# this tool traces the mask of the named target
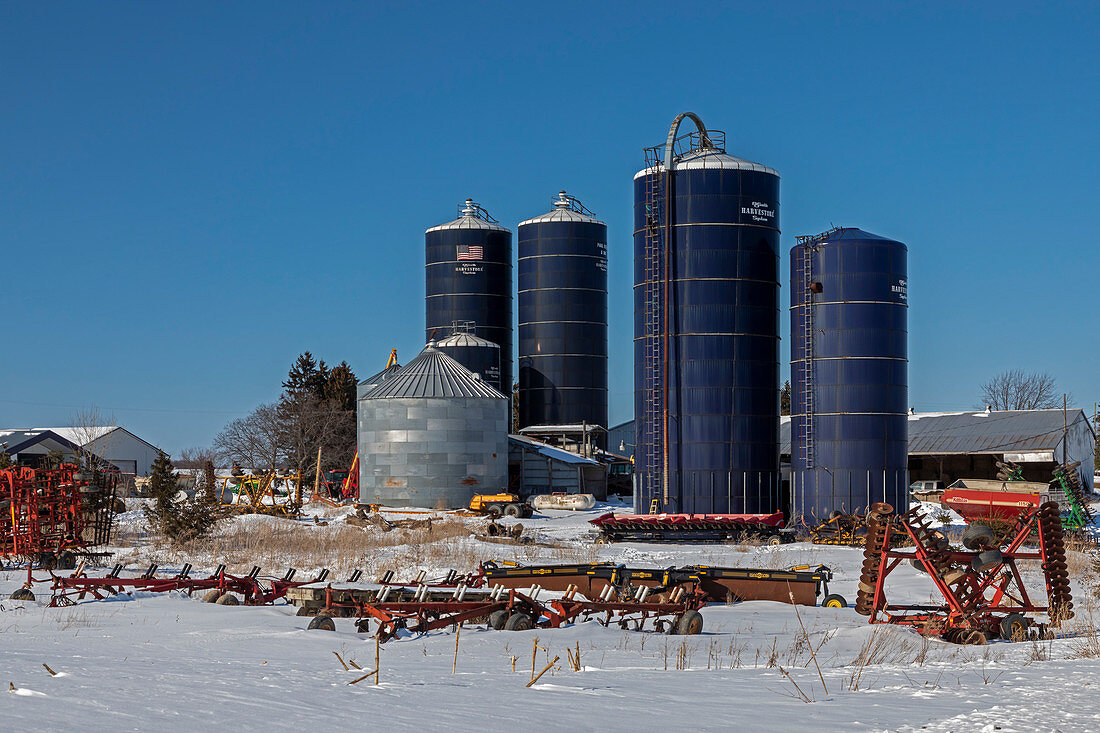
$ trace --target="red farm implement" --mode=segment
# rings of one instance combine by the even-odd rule
[[[1034,615],[1045,615],[1050,626],[1056,626],[1073,615],[1060,516],[1057,504],[1050,502],[1018,516],[1010,532],[1000,538],[986,525],[970,525],[962,536],[963,550],[952,548],[915,509],[895,516],[890,504],[874,504],[867,518],[868,532],[855,611],[869,617],[870,622],[909,625],[925,635],[938,635],[953,643],[984,644],[990,638],[1018,639],[1046,634],[1046,624],[1035,625]],[[906,561],[929,575],[944,602],[936,604],[892,604],[887,600],[886,582],[892,571]],[[1026,587],[1018,563],[1031,560],[1039,562],[1045,583],[1045,597],[1033,599]],[[915,546],[903,550],[890,547],[894,534],[904,534]],[[1037,537],[1038,547],[1024,547],[1031,537]]]
[[[391,593],[394,587],[385,586],[375,591],[370,599],[349,595],[328,586],[324,606],[309,624],[310,629],[334,630],[333,616],[356,617],[357,630],[367,633],[373,620],[379,641],[388,641],[403,631],[419,634],[468,622],[486,623],[496,630],[522,631],[537,628],[557,628],[564,625],[593,619],[605,626],[615,625],[622,629],[641,630],[650,622],[656,630],[684,634],[699,634],[702,628],[702,617],[698,611],[703,599],[679,588],[666,601],[654,602],[647,600],[648,588],[640,588],[634,598],[612,600],[611,588],[600,598],[593,600],[577,599],[577,587],[572,586],[560,598],[544,601],[539,600],[542,589],[537,586],[524,593],[498,585],[490,590],[471,591],[461,584],[451,590],[449,597],[439,597],[440,586],[418,586],[409,600],[401,599],[402,593]]]
[[[116,503],[117,471],[83,470],[74,465],[66,464],[52,469],[17,467],[0,470],[0,560],[22,561],[47,567],[74,567],[78,555],[90,556],[97,555],[88,549],[109,544]]]
[[[589,521],[600,530],[601,540],[608,542],[632,541],[639,542],[718,542],[757,539],[776,545],[794,540],[793,532],[784,530],[784,520],[781,511],[773,514],[651,514],[617,515],[609,513]]]
[[[296,570],[291,567],[283,577],[260,576],[260,567],[255,567],[246,575],[235,575],[226,572],[226,565],[221,565],[208,577],[191,577],[192,564],[185,564],[179,573],[168,577],[157,577],[158,565],[152,564],[142,575],[135,577],[121,577],[123,565],[116,565],[105,577],[86,576],[82,562],[71,576],[52,575],[47,579],[34,579],[28,569],[28,582],[11,597],[15,600],[34,600],[30,590],[34,583],[51,583],[52,596],[49,603],[50,607],[69,606],[86,599],[101,600],[124,593],[160,593],[177,591],[190,596],[203,591],[203,601],[225,605],[269,605],[284,597],[289,589],[311,583],[322,582],[328,578],[328,570],[323,570],[315,579],[295,581]]]

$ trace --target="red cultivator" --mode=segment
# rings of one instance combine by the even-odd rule
[[[997,539],[990,528],[971,524],[962,536],[963,550],[953,549],[914,509],[896,516],[889,504],[874,504],[867,518],[868,533],[855,611],[869,617],[870,622],[910,625],[923,634],[938,635],[953,643],[984,644],[991,636],[1014,640],[1026,638],[1035,620],[1023,614],[1045,614],[1050,626],[1056,626],[1073,615],[1058,505],[1050,502],[1020,516],[1007,536]],[[929,575],[945,602],[937,605],[889,604],[884,589],[888,574],[906,561]],[[1017,563],[1022,560],[1039,560],[1044,574],[1046,598],[1033,600],[1026,588]],[[891,549],[892,535],[904,534],[916,547],[903,550]],[[1038,549],[1023,547],[1033,533],[1038,539]],[[1046,635],[1045,624],[1039,624],[1034,635]]]
[[[118,473],[114,471],[82,471],[76,465],[67,464],[55,469],[41,469],[18,467],[0,470],[0,559],[20,560],[39,564],[45,567],[74,567],[77,555],[91,555],[88,548],[104,545],[110,541]]]
[[[574,585],[560,598],[547,601],[538,600],[541,590],[536,586],[527,594],[497,586],[490,591],[471,591],[464,585],[455,586],[448,597],[439,597],[440,586],[424,586],[416,588],[411,599],[403,600],[404,588],[393,594],[401,600],[390,600],[392,586],[371,593],[372,599],[326,587],[324,607],[310,623],[309,628],[331,630],[335,628],[332,616],[356,617],[359,632],[368,632],[371,620],[376,621],[376,636],[383,642],[393,638],[402,630],[418,634],[471,621],[484,623],[497,630],[521,631],[536,628],[557,628],[567,624],[593,619],[606,626],[614,624],[623,629],[642,630],[649,621],[657,631],[682,634],[699,634],[702,628],[702,617],[698,611],[703,599],[678,588],[665,602],[647,602],[648,589],[642,588],[634,598],[612,601],[610,591],[602,598],[592,601],[576,599],[577,589]]]
[[[268,605],[284,597],[289,589],[310,583],[321,582],[327,578],[329,571],[323,570],[319,576],[310,580],[294,581],[296,570],[292,568],[281,578],[260,576],[260,567],[254,567],[249,574],[243,576],[226,573],[226,565],[219,565],[213,574],[202,579],[189,576],[193,566],[188,562],[176,576],[156,578],[158,566],[154,563],[141,576],[130,578],[120,577],[122,566],[118,565],[104,577],[90,577],[83,574],[83,563],[72,576],[65,577],[52,575],[50,607],[70,606],[87,598],[100,600],[123,593],[143,592],[156,593],[178,591],[191,595],[205,590],[204,601],[224,605]],[[15,600],[34,600],[29,588],[36,582],[46,583],[51,580],[35,580],[28,569],[28,582],[11,597]]]

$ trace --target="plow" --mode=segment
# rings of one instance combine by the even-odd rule
[[[962,549],[954,548],[933,530],[916,508],[897,515],[889,504],[874,504],[867,516],[868,531],[855,610],[871,622],[907,625],[925,635],[938,636],[949,642],[964,644],[985,644],[991,637],[1012,640],[1047,637],[1049,630],[1074,616],[1067,570],[1060,513],[1057,503],[1047,502],[1035,509],[1021,514],[1005,537],[996,537],[992,529],[983,525],[969,525],[962,537]],[[928,574],[942,599],[940,603],[908,604],[889,603],[886,592],[887,579],[900,564],[907,563]],[[1037,561],[1041,568],[1045,585],[1042,597],[1028,591],[1019,566],[1020,561]],[[891,547],[893,535],[905,535],[914,547],[901,550]],[[1037,538],[1038,547],[1024,547],[1032,536]],[[1046,622],[1036,622],[1034,616],[1046,616]]]
[[[0,470],[0,558],[49,568],[58,567],[74,568],[79,557],[103,556],[91,549],[109,543],[116,506],[117,471],[83,470],[74,464],[63,464],[56,468],[17,467]]]

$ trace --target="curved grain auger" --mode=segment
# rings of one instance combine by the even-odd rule
[[[1062,525],[1058,504],[1054,502],[1046,502],[1039,507],[1038,524],[1041,552],[1044,558],[1043,567],[1050,609],[1048,613],[1054,626],[1060,621],[1073,618],[1074,614],[1066,561]]]
[[[864,558],[855,607],[856,612],[862,615],[871,616],[885,605],[885,597],[879,592],[878,605],[875,604],[875,596],[881,569],[883,547],[886,543],[894,510],[889,503],[876,503],[870,507],[866,517],[867,532],[864,549]]]

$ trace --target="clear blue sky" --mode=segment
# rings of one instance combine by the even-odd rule
[[[453,217],[457,202],[471,195],[507,226],[547,210],[551,194],[565,187],[609,224],[611,422],[631,417],[631,177],[643,163],[641,148],[661,142],[674,115],[689,109],[726,134],[729,151],[780,171],[784,267],[795,236],[843,224],[904,240],[910,251],[910,401],[919,410],[971,408],[982,380],[1007,367],[1050,371],[1082,407],[1099,399],[1098,121],[1100,117],[1100,12],[1095,4],[895,3],[472,3],[316,4],[5,3],[0,8],[0,245],[3,256],[0,427],[67,424],[78,408],[93,404],[167,451],[207,444],[224,423],[275,397],[292,359],[306,348],[331,363],[346,359],[362,377],[382,367],[392,346],[406,362],[423,341],[423,229]]]

